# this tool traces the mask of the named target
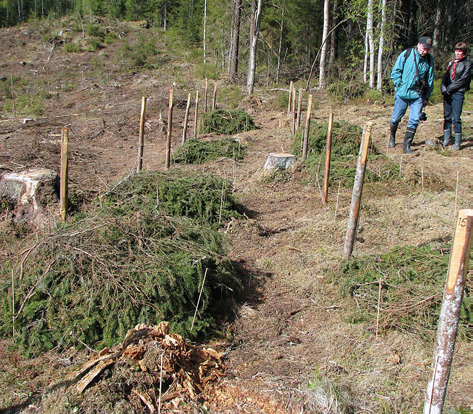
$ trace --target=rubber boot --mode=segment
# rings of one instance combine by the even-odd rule
[[[448,130],[444,130],[444,134],[443,147],[446,147],[451,144],[451,129],[446,129]]]
[[[455,142],[452,148],[452,150],[460,150],[460,146],[462,141],[462,133],[455,133]]]
[[[409,154],[413,152],[410,147],[413,141],[416,130],[415,130],[408,128],[407,129],[405,134],[404,143],[404,149],[403,147],[404,153]]]
[[[390,133],[389,144],[389,148],[394,148],[395,146],[395,138],[398,126],[399,125],[394,125],[390,124]]]

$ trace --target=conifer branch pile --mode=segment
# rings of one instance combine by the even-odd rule
[[[12,334],[14,328],[16,338],[26,353],[35,354],[57,346],[84,345],[94,348],[113,345],[133,326],[139,323],[156,324],[164,320],[169,321],[173,331],[194,339],[215,327],[221,311],[229,312],[234,297],[238,294],[240,283],[230,262],[224,253],[226,243],[217,229],[219,222],[239,215],[228,184],[221,179],[209,176],[191,175],[176,171],[171,173],[145,172],[132,176],[107,193],[89,213],[46,235],[19,254],[17,262],[5,267],[4,272],[14,273],[14,296],[11,280],[4,283],[0,292],[1,308],[0,332],[4,336]],[[190,329],[204,274],[207,268],[207,276],[194,329]]]

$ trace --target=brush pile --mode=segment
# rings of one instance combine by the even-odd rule
[[[358,126],[346,121],[333,123],[330,177],[330,184],[334,185],[340,182],[342,186],[349,187],[353,185],[356,168],[356,164],[362,136],[362,129]],[[308,150],[305,164],[310,175],[323,177],[323,167],[325,160],[328,126],[327,122],[315,122],[311,124],[308,140]],[[371,145],[369,151],[369,159],[365,176],[365,182],[388,182],[400,180],[401,175],[399,169],[399,165],[380,153],[375,146]],[[291,147],[292,154],[300,155],[302,151],[303,132],[300,128],[293,140]]]
[[[255,125],[251,116],[245,112],[240,110],[230,110],[219,109],[205,113],[202,117],[200,129],[200,133],[214,133],[227,135],[231,135],[254,129]]]
[[[448,266],[450,247],[441,242],[416,246],[395,247],[391,252],[380,255],[371,255],[350,259],[344,262],[334,277],[345,296],[349,295],[355,300],[357,305],[350,318],[353,323],[368,322],[370,331],[398,330],[417,334],[421,337],[431,339],[435,331],[442,301],[443,289]],[[472,301],[468,294],[468,286],[461,311],[460,332],[471,336],[471,315]]]
[[[194,164],[202,164],[206,162],[221,158],[230,158],[236,160],[241,160],[244,158],[246,147],[241,145],[240,140],[233,138],[224,138],[219,140],[205,141],[194,139],[188,141],[183,145],[177,149],[173,155],[173,159],[175,163]]]
[[[0,287],[0,334],[6,336],[14,335],[24,353],[31,355],[56,347],[61,349],[72,345],[99,348],[116,344],[129,328],[139,323],[156,324],[164,320],[169,322],[172,330],[189,338],[202,337],[215,329],[220,318],[228,317],[241,285],[231,262],[225,255],[225,239],[217,230],[219,224],[230,218],[239,216],[230,188],[222,179],[197,174],[145,172],[128,178],[107,193],[93,209],[37,240],[31,241],[19,254],[16,262],[7,263],[2,270],[13,276]]]

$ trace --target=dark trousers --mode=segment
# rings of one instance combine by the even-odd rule
[[[451,95],[445,95],[443,100],[444,108],[444,130],[449,130],[453,124],[455,133],[462,133],[462,127],[461,116],[464,97],[464,92],[456,92]]]

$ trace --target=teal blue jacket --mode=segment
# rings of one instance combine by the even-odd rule
[[[407,49],[400,54],[396,61],[391,73],[391,78],[394,84],[397,95],[404,99],[415,100],[420,97],[418,90],[415,61],[414,58],[417,62],[419,75],[420,79],[426,78],[429,86],[425,97],[428,101],[433,90],[434,82],[434,61],[432,56],[427,55],[422,57],[417,50],[414,46],[406,60],[406,54],[409,49]]]

